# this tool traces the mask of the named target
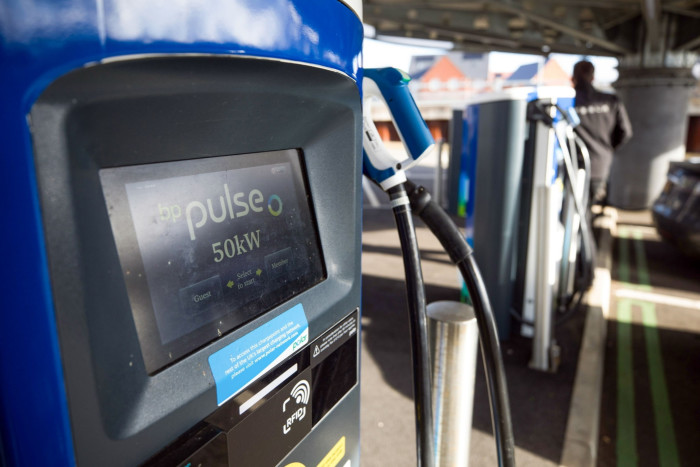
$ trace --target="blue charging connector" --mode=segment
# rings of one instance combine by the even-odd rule
[[[416,164],[432,150],[435,142],[411,95],[408,85],[410,78],[406,73],[395,68],[364,69],[363,88],[363,173],[381,186],[385,191],[406,181],[404,171]],[[402,160],[398,159],[390,153],[384,145],[369,112],[369,105],[373,99],[378,99],[386,105],[409,157]]]

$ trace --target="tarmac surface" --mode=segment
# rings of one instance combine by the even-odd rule
[[[611,311],[608,323],[600,431],[598,464],[602,466],[625,465],[651,466],[662,465],[700,465],[700,335],[700,261],[683,256],[673,245],[661,240],[654,228],[649,211],[618,211],[617,227],[613,233]]]

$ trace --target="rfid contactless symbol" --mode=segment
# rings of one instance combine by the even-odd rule
[[[310,388],[309,383],[305,380],[300,380],[291,391],[291,395],[295,400],[297,404],[308,404],[310,392]]]
[[[290,431],[293,424],[296,421],[302,420],[306,414],[306,405],[308,404],[310,396],[310,386],[307,380],[300,380],[293,388],[290,393],[290,397],[285,400],[282,407],[283,409],[283,413],[287,412],[287,404],[293,400],[294,400],[299,407],[296,411],[294,411],[283,426],[283,433],[286,435]]]
[[[271,195],[268,200],[268,209],[271,215],[277,217],[282,213],[283,205],[281,198],[277,195]],[[273,207],[276,203],[276,209]]]

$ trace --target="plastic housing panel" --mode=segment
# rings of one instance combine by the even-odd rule
[[[75,71],[54,82],[33,106],[31,118],[42,214],[77,463],[88,465],[122,465],[142,462],[217,408],[214,384],[207,362],[207,356],[297,303],[303,303],[313,339],[360,304],[360,224],[359,159],[361,120],[360,98],[356,83],[343,74],[318,68],[266,60],[223,57],[179,57],[120,61]],[[303,153],[329,279],[150,378],[143,363],[98,174],[102,168],[233,154],[278,150],[300,147]]]

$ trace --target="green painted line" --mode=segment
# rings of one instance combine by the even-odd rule
[[[631,300],[623,299],[618,302],[617,311],[617,424],[616,447],[617,465],[635,467],[637,463],[634,398],[633,358],[632,345],[632,315]]]
[[[621,466],[637,466],[637,459],[635,425],[632,333],[632,306],[641,308],[647,358],[649,370],[649,383],[651,392],[659,461],[661,467],[674,467],[680,465],[668,390],[665,377],[663,361],[657,323],[657,316],[654,303],[637,299],[626,298],[617,300],[617,320],[618,324],[617,343],[617,442],[616,446],[617,464]],[[634,242],[636,269],[639,284],[631,284],[629,244],[630,230],[621,227],[618,231],[619,261],[618,268],[619,278],[625,285],[640,290],[652,290],[650,276],[641,232],[635,229],[631,232]]]
[[[676,441],[669,396],[665,378],[664,368],[658,331],[656,324],[657,318],[654,303],[640,302],[642,306],[642,312],[651,390],[653,405],[656,435],[659,454],[659,462],[662,467],[680,466],[679,456]]]
[[[666,383],[663,361],[657,323],[657,316],[654,303],[639,300],[635,300],[635,304],[639,305],[642,310],[642,321],[644,325],[644,332],[649,370],[649,376],[654,414],[655,426],[660,466],[665,467],[680,466],[668,391]],[[634,231],[637,266],[640,285],[651,288],[645,253],[640,231]]]
[[[637,268],[637,275],[640,288],[643,289],[651,290],[650,276],[647,264],[643,241],[642,240],[642,235],[640,231],[633,231],[636,264]]]

